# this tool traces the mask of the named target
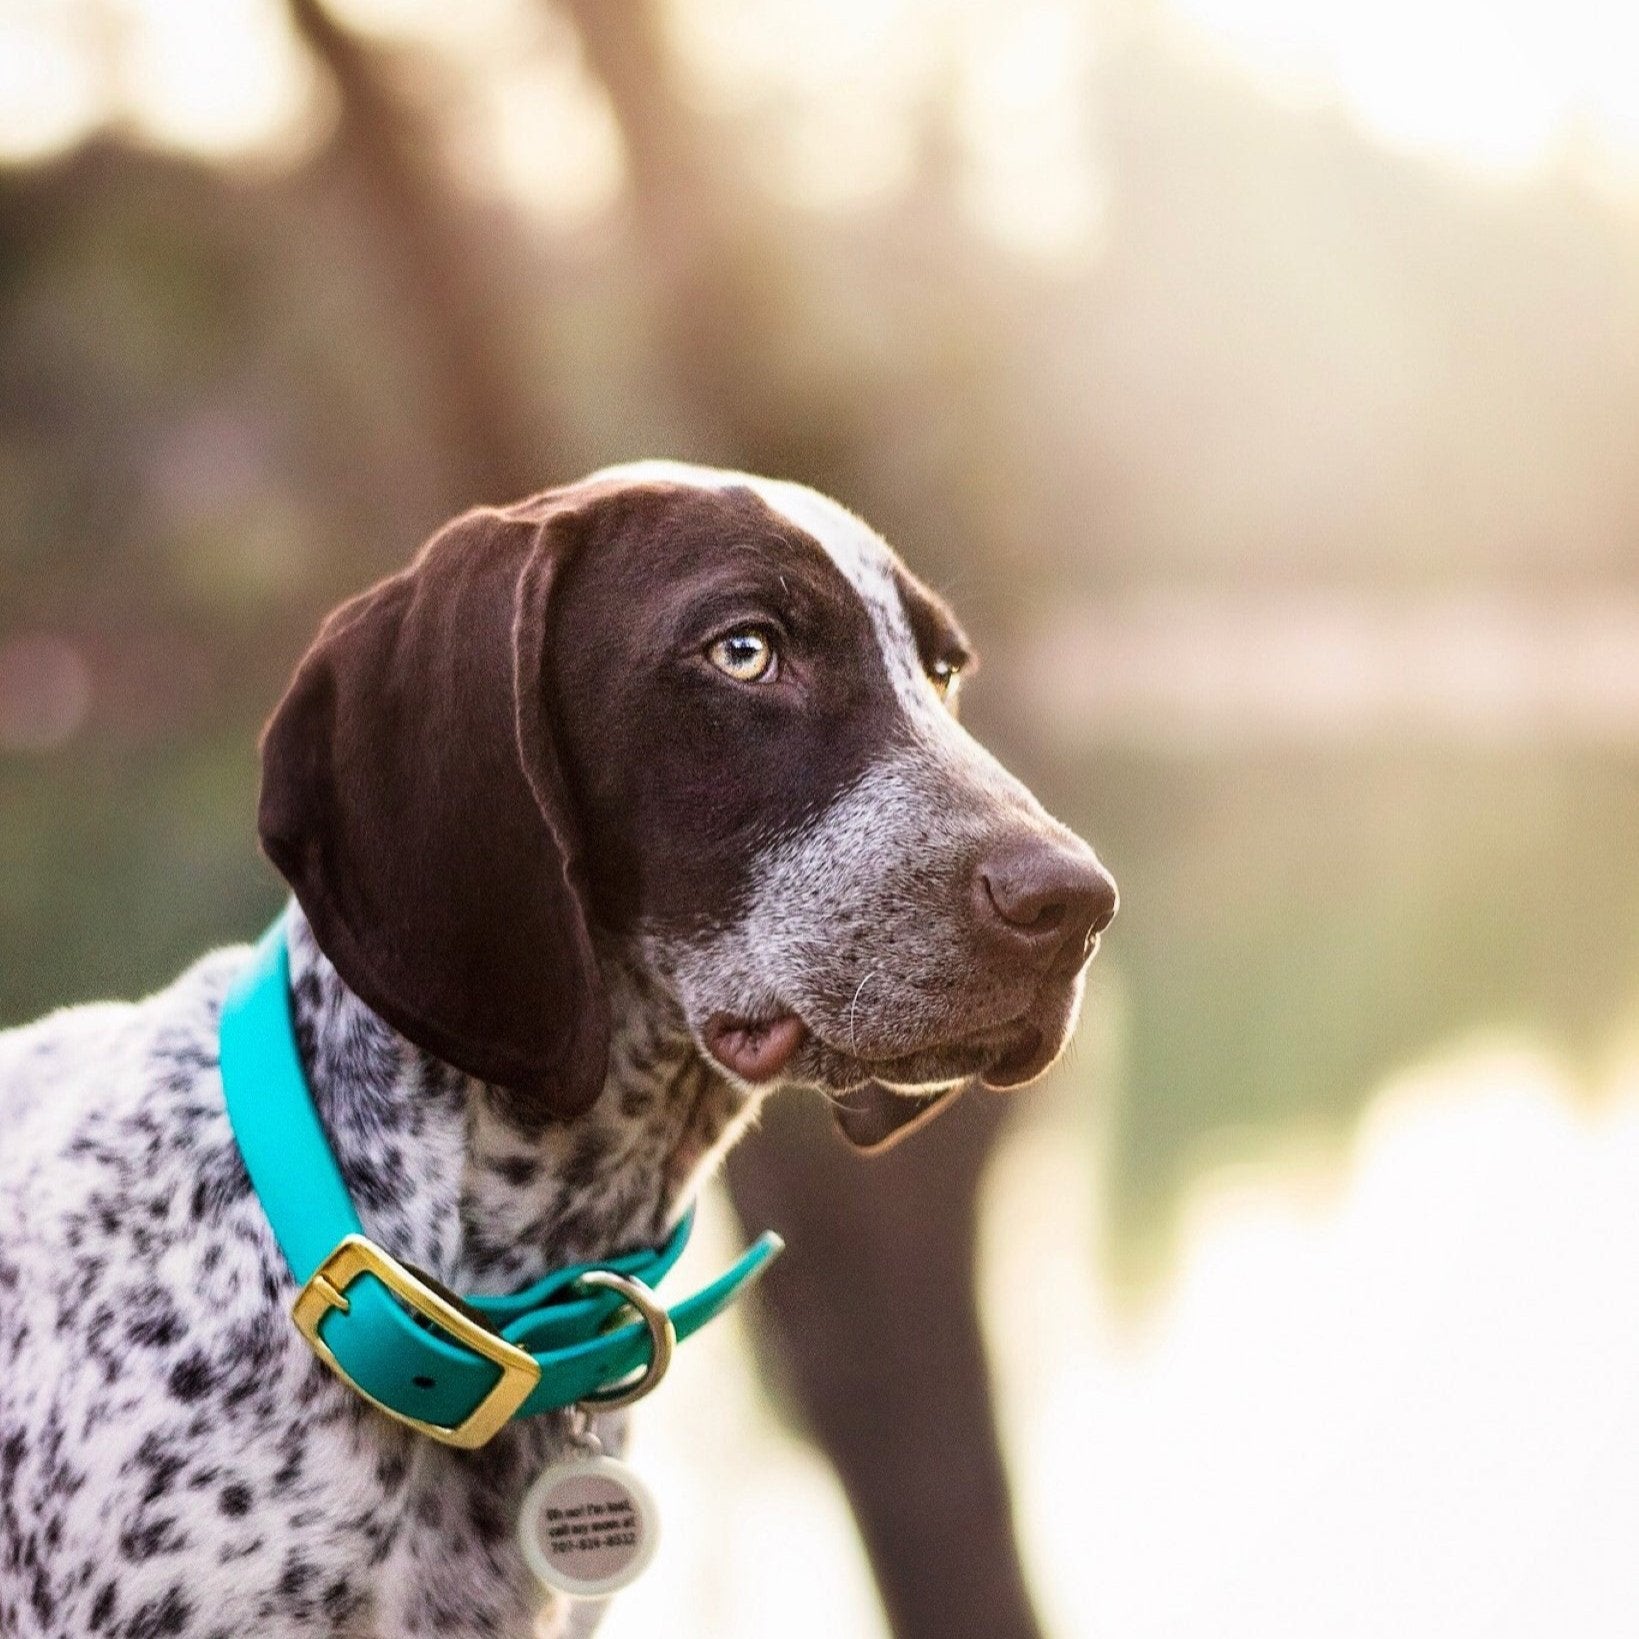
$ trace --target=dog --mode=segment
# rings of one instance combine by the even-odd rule
[[[659,1242],[772,1087],[801,1082],[829,1093],[845,1133],[865,1147],[903,1136],[968,1083],[1021,1086],[1048,1068],[1074,1027],[1086,964],[1118,904],[1098,858],[960,727],[955,708],[974,655],[954,617],[877,535],[837,503],[795,484],[669,463],[639,463],[446,525],[406,569],[339,608],[323,625],[263,735],[259,836],[290,888],[291,1011],[305,1074],[353,1200],[371,1238],[459,1291],[515,1291],[553,1268]],[[567,1437],[559,1416],[513,1423],[475,1452],[440,1446],[378,1413],[320,1365],[290,1321],[295,1289],[226,1121],[216,1045],[223,997],[250,954],[219,949],[145,1002],[77,1006],[0,1037],[0,1633],[21,1638],[524,1636],[568,1620],[526,1569],[513,1530],[522,1491]]]

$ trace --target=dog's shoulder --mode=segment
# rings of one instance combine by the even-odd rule
[[[237,1499],[267,1488],[275,1468],[256,1396],[283,1391],[292,1404],[311,1361],[268,1296],[282,1274],[233,1139],[222,1100],[217,1035],[223,996],[250,953],[241,947],[212,952],[163,990],[139,1002],[67,1008],[0,1038],[0,1294],[24,1300],[0,1303],[0,1631],[48,1634],[250,1631],[212,1627],[198,1588],[204,1571],[229,1564],[248,1581],[253,1541]]]
[[[133,1121],[158,1121],[160,1105],[172,1102],[184,1116],[190,1104],[198,1105],[217,1080],[217,1030],[225,991],[250,954],[247,947],[233,946],[209,952],[165,988],[138,1002],[96,1002],[62,1008],[29,1024],[0,1033],[0,1117],[8,1135],[0,1161],[0,1194],[46,1157],[66,1153],[83,1161],[96,1159],[97,1146],[81,1141],[99,1129],[109,1131]],[[184,1141],[189,1123],[185,1118],[171,1133]]]

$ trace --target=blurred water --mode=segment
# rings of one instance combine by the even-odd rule
[[[1111,1010],[1112,1043],[1090,1095],[1103,1111],[1096,1148],[1107,1179],[1111,1272],[1142,1282],[1165,1265],[1167,1231],[1180,1191],[1202,1166],[1341,1137],[1385,1080],[1481,1030],[1512,1029],[1590,1074],[1639,1010],[1639,765],[1625,756],[1584,752],[1497,753],[1452,745],[1365,746],[1339,753],[1226,746],[1221,758],[1089,755],[1073,778],[1081,797],[1065,806],[1116,870],[1124,904],[1090,988]]]
[[[1045,1112],[1009,1153],[997,1178],[988,1267],[992,1319],[1027,1546],[1054,1633],[1065,1635],[1463,1635],[1630,1635],[1639,1598],[1639,1404],[1631,1391],[1638,1365],[1639,1068],[1631,1061],[1590,1108],[1583,1085],[1550,1057],[1525,1046],[1475,1046],[1384,1088],[1347,1152],[1324,1163],[1214,1172],[1190,1191],[1174,1274],[1137,1322],[1110,1305],[1086,1257],[1087,1237],[1065,1222],[1061,1125]]]

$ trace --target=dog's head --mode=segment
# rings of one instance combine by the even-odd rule
[[[595,1100],[606,1072],[610,1022],[595,949],[604,940],[636,950],[672,992],[700,1049],[743,1084],[806,1081],[864,1100],[843,1105],[843,1126],[858,1143],[878,1143],[974,1076],[1001,1088],[1033,1079],[1058,1055],[1074,1023],[1085,965],[1116,904],[1115,887],[1094,856],[958,725],[955,700],[972,654],[950,613],[860,520],[801,486],[665,463],[618,468],[511,508],[477,510],[445,528],[407,569],[336,611],[305,660],[265,735],[261,836],[343,979],[412,1042],[513,1093],[525,1112],[572,1116]]]

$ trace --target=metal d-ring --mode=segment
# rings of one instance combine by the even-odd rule
[[[660,1383],[670,1365],[676,1342],[676,1333],[671,1319],[650,1288],[640,1281],[610,1270],[592,1270],[578,1277],[576,1286],[601,1288],[615,1292],[644,1322],[650,1338],[650,1357],[641,1375],[629,1383],[582,1396],[580,1404],[608,1410],[629,1406],[647,1395]]]

